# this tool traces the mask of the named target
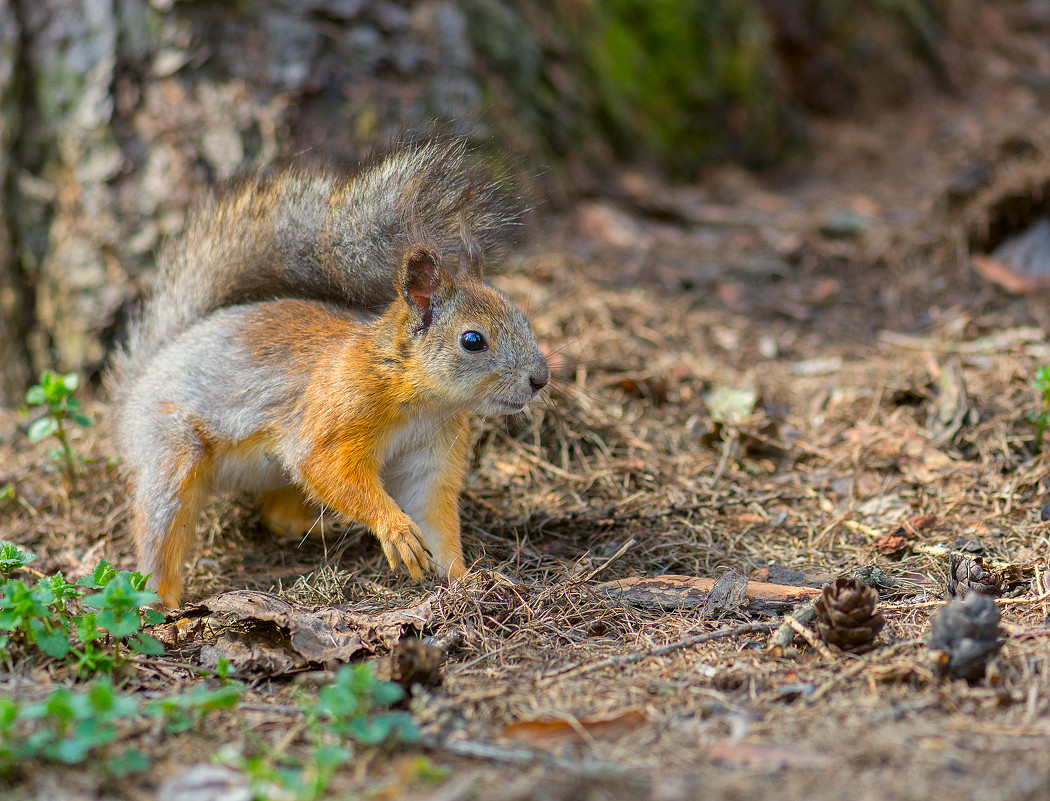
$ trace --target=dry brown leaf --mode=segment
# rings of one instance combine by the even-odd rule
[[[887,532],[874,542],[873,546],[877,552],[886,555],[893,555],[904,551],[912,541],[916,539],[918,533],[932,527],[937,521],[936,515],[930,514],[919,514],[911,517],[895,530]]]
[[[183,613],[186,617],[221,615],[240,624],[241,631],[225,631],[208,650],[213,659],[223,655],[239,671],[248,670],[274,676],[312,664],[340,663],[364,656],[387,653],[408,633],[418,634],[430,620],[432,604],[429,598],[412,608],[388,611],[371,616],[334,606],[309,613],[272,594],[248,590],[240,590],[222,594],[187,607]]]
[[[588,737],[595,738],[613,736],[633,731],[648,723],[649,717],[642,709],[632,708],[622,711],[610,717],[582,719],[531,719],[514,722],[506,725],[501,732],[501,736],[514,739],[526,740],[539,744],[577,740],[584,740]]]
[[[725,612],[733,612],[746,603],[747,578],[740,571],[730,568],[723,573],[715,583],[708,595],[704,605],[702,614],[704,618],[710,618]]]
[[[657,377],[639,378],[626,377],[618,381],[617,385],[632,398],[648,400],[658,407],[666,403],[668,398],[668,383],[665,379]]]
[[[1016,271],[1008,265],[1003,262],[983,254],[972,254],[971,259],[971,264],[977,273],[1006,291],[1015,294],[1030,294],[1050,289],[1050,277],[1045,276],[1037,277]]]

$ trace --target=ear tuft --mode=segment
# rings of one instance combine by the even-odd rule
[[[460,273],[471,277],[476,280],[482,280],[483,267],[481,250],[476,241],[470,234],[465,216],[461,214],[460,221],[460,232],[462,247],[460,258]]]

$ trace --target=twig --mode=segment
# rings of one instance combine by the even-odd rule
[[[881,611],[904,611],[914,609],[931,608],[945,605],[951,599],[941,599],[934,601],[880,605]],[[1007,598],[998,598],[994,599],[999,606],[1007,606],[1034,603],[1041,603],[1050,599],[1050,589],[1037,596],[1027,596]]]
[[[719,462],[708,483],[708,489],[714,491],[721,479],[723,474],[727,467],[731,452],[734,448],[738,440],[738,430],[734,429],[730,433],[730,435],[724,442]]]
[[[242,702],[237,705],[238,709],[244,711],[261,712],[271,714],[293,716],[299,717],[303,714],[302,708],[296,706],[284,705],[274,705]]]
[[[1050,589],[1037,596],[1031,597],[1005,598],[997,598],[996,601],[1000,606],[1009,605],[1016,605],[1026,603],[1042,603],[1050,598]]]
[[[964,551],[957,550],[941,544],[918,543],[911,546],[914,552],[936,557],[947,557],[954,554],[962,556],[973,556]],[[1010,565],[1011,563],[993,559],[985,559],[983,563],[985,567],[996,569],[1001,569]]]
[[[879,604],[880,611],[905,611],[915,609],[931,608],[941,606],[948,602],[943,599],[923,602],[889,604]]]
[[[543,751],[523,748],[516,748],[466,740],[449,741],[431,737],[424,737],[418,742],[425,747],[467,757],[520,765],[524,764],[539,763],[578,775],[595,777],[622,776],[637,772],[636,768],[609,763],[590,760],[568,760],[555,757]]]
[[[611,556],[607,560],[597,567],[581,580],[585,583],[591,581],[595,576],[607,568],[611,564],[625,553],[636,544],[637,540],[632,538],[626,542]]]
[[[635,663],[648,658],[653,658],[708,642],[750,633],[767,632],[776,628],[778,623],[750,623],[734,627],[692,636],[657,648],[651,651],[641,652],[608,658],[597,662],[565,668],[538,677],[535,684],[542,684],[557,678],[566,678],[610,667],[617,667]]]
[[[828,648],[814,631],[801,623],[790,615],[785,615],[782,619],[784,624],[789,626],[823,657],[826,659],[835,659],[836,654]]]

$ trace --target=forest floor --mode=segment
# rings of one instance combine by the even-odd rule
[[[390,747],[364,747],[334,775],[324,797],[454,799],[878,799],[1043,798],[1050,787],[1049,525],[1039,518],[1048,497],[1050,458],[1039,452],[1031,417],[1044,408],[1032,381],[1050,358],[1047,294],[1009,294],[970,269],[970,259],[1036,219],[1050,183],[1050,128],[1031,91],[992,89],[864,124],[822,125],[813,162],[762,180],[736,169],[713,170],[700,185],[673,189],[632,174],[548,224],[496,283],[525,308],[556,369],[547,397],[519,418],[480,422],[463,508],[465,551],[475,570],[453,587],[390,574],[373,539],[325,518],[322,535],[284,542],[264,532],[249,504],[219,500],[208,510],[188,578],[189,622],[157,627],[167,653],[136,657],[117,674],[123,690],[141,697],[216,685],[216,655],[226,655],[246,685],[237,707],[207,711],[183,732],[129,724],[99,755],[133,744],[152,767],[117,780],[101,769],[26,760],[0,786],[4,798],[239,798],[250,769],[207,780],[189,769],[237,754],[304,763],[316,757],[301,710],[333,667],[293,641],[297,616],[334,607],[342,630],[360,638],[359,656],[384,655],[404,635],[417,634],[437,649],[440,671],[418,670],[409,706],[423,739]],[[0,504],[0,535],[38,553],[32,570],[78,578],[102,559],[132,569],[126,499],[102,433],[108,408],[101,400],[89,406],[102,425],[75,434],[75,448],[89,458],[74,494],[47,462],[47,445],[27,445],[24,417],[6,417],[0,427],[0,485],[14,488]],[[1001,582],[999,602],[1007,641],[990,674],[972,684],[936,678],[926,644],[930,620],[949,595],[952,553],[981,557]],[[873,649],[859,657],[802,637],[787,640],[775,631],[805,590],[867,567],[887,623]],[[70,668],[14,650],[0,660],[0,696],[35,700],[72,676]],[[706,584],[732,568],[751,579],[747,598],[707,602]],[[289,603],[262,623],[243,614],[245,589],[273,593]],[[619,579],[688,576],[649,593]]]

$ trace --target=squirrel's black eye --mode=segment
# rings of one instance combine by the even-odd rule
[[[486,350],[488,346],[486,339],[480,332],[469,330],[462,334],[460,339],[461,345],[466,351],[473,352],[478,352]]]

